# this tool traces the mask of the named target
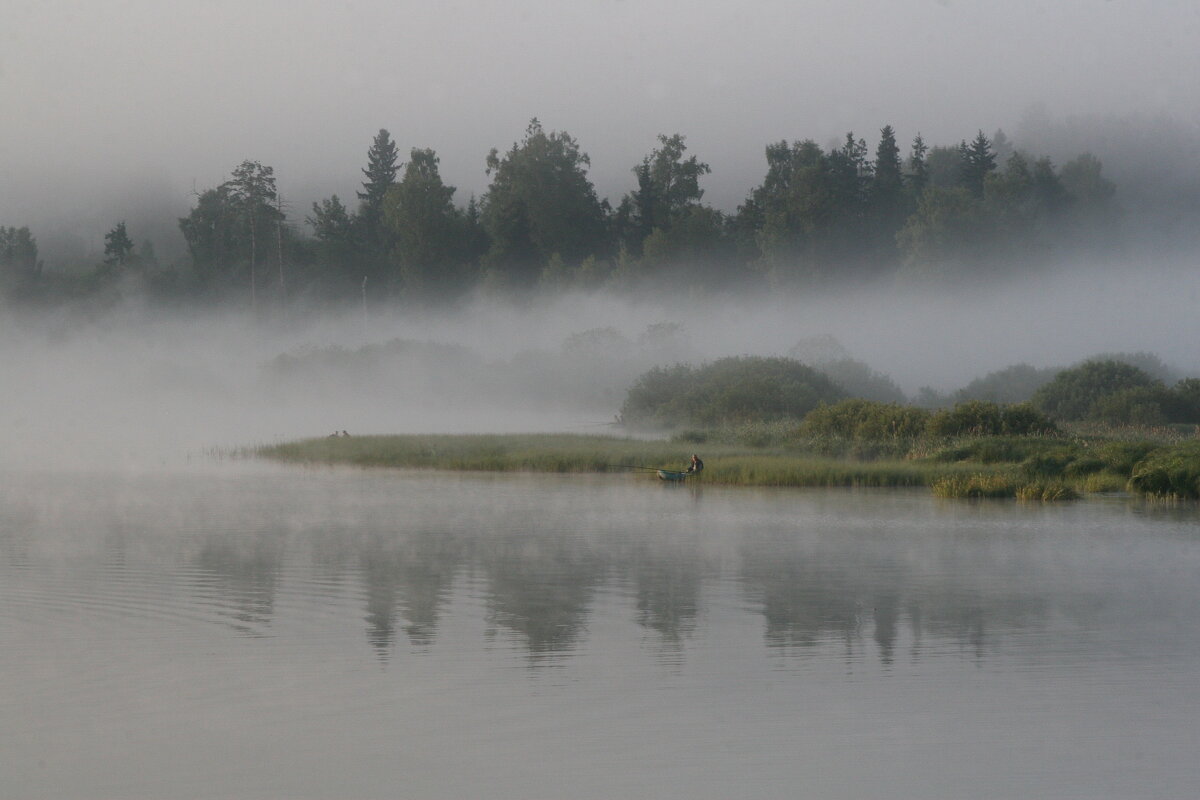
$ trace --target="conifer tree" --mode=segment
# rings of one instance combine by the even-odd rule
[[[127,234],[125,221],[121,221],[104,236],[105,242],[103,264],[110,266],[123,266],[129,262],[133,255],[134,243]]]
[[[386,245],[381,241],[383,205],[384,199],[389,189],[394,185],[399,168],[397,147],[386,129],[380,129],[368,151],[368,165],[362,171],[366,179],[362,184],[364,191],[357,193],[361,203],[359,216],[364,226],[368,245],[377,250],[386,250]]]
[[[961,161],[960,174],[961,184],[971,192],[973,196],[978,198],[983,196],[984,182],[987,175],[996,169],[996,156],[991,147],[991,143],[981,129],[974,140],[968,144],[965,140],[960,144],[959,149]]]

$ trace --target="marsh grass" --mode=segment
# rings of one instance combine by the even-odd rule
[[[565,473],[632,473],[654,478],[654,469],[683,469],[694,451],[700,450],[707,466],[700,478],[704,483],[737,486],[815,487],[929,487],[936,496],[950,498],[1014,498],[1043,501],[1074,499],[1081,493],[1131,491],[1148,497],[1193,498],[1200,496],[1200,444],[1194,441],[1176,445],[1122,440],[1110,442],[1063,437],[975,437],[880,443],[873,449],[865,442],[819,440],[797,435],[795,424],[777,422],[690,433],[666,440],[564,434],[368,436],[314,439],[250,448],[247,454],[296,463],[466,471]]]
[[[683,469],[696,443],[582,435],[531,434],[527,435],[442,435],[370,436],[312,439],[255,448],[253,453],[263,457],[296,463],[474,471],[577,473],[640,472],[632,467],[643,467],[648,476],[656,468]],[[912,461],[861,461],[816,457],[780,449],[763,449],[731,444],[706,443],[702,452],[707,466],[700,479],[711,484],[807,487],[888,487],[927,486],[936,479],[990,468],[980,464],[952,464]]]

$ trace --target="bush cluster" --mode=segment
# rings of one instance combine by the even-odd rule
[[[1058,432],[1054,424],[1028,403],[1005,405],[982,401],[970,401],[956,405],[953,409],[938,410],[930,419],[926,431],[930,436],[1009,436],[1052,435]]]
[[[1067,421],[1090,421],[1121,425],[1157,426],[1172,423],[1200,423],[1200,379],[1183,379],[1170,388],[1140,367],[1122,361],[1095,359],[1062,371],[1035,392],[1032,399],[1033,405],[1052,418]]]
[[[809,413],[800,424],[799,433],[805,437],[832,436],[861,441],[868,440],[909,439],[916,438],[924,434],[930,415],[927,409],[853,398],[830,405],[820,406]]]
[[[832,405],[819,407],[805,417],[799,429],[801,436],[830,436],[859,441],[880,441],[929,437],[945,438],[950,437],[1045,436],[1056,435],[1059,431],[1051,421],[1028,404],[1004,405],[981,401],[970,401],[945,410],[931,412],[917,407],[855,399],[848,399]]]
[[[1133,490],[1152,497],[1167,499],[1200,499],[1200,442],[1192,441],[1170,448],[1163,448],[1152,452],[1133,467],[1128,486]]]
[[[683,364],[653,368],[639,377],[630,390],[620,412],[620,421],[628,426],[670,429],[691,425],[706,426],[740,422],[800,419],[822,403],[836,402],[844,396],[843,391],[822,374],[793,359],[745,356],[725,358],[700,367]]]

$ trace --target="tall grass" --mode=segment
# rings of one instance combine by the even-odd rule
[[[1148,497],[1200,498],[1200,440],[1174,445],[1123,440],[1107,442],[1060,436],[1026,436],[960,437],[882,442],[873,451],[868,441],[802,436],[794,424],[777,422],[682,434],[668,441],[564,434],[371,436],[311,439],[250,449],[253,455],[290,462],[465,471],[509,471],[571,473],[643,472],[649,477],[655,468],[684,469],[692,452],[701,451],[708,467],[699,479],[711,484],[795,487],[929,487],[939,497],[1002,497],[1041,501],[1072,499],[1082,492],[1132,491]]]

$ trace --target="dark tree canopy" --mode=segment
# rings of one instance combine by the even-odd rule
[[[621,410],[621,419],[628,425],[669,428],[694,424],[711,425],[751,420],[800,419],[822,403],[836,402],[844,397],[844,393],[823,374],[792,359],[759,357],[731,357],[700,367],[681,365],[654,368],[640,376],[631,389]]]
[[[361,212],[370,234],[374,233],[381,218],[384,198],[394,183],[399,170],[398,150],[387,129],[380,129],[368,150],[368,165],[362,171],[365,179],[362,183],[363,191],[357,193],[361,203]]]
[[[125,221],[121,221],[105,235],[104,264],[111,266],[124,266],[131,260],[135,246],[132,240],[127,234]]]
[[[487,172],[493,178],[484,200],[483,221],[493,243],[488,257],[491,264],[519,284],[531,284],[555,253],[566,262],[577,264],[590,255],[604,254],[607,249],[605,213],[586,172],[591,161],[567,132],[546,132],[536,118],[529,123],[523,139],[502,156],[494,148],[487,158]]]
[[[406,289],[424,293],[446,293],[452,291],[455,284],[461,282],[461,276],[456,273],[462,262],[462,226],[459,212],[451,204],[455,188],[444,184],[439,173],[439,159],[433,150],[413,148],[402,180],[389,190],[384,203],[384,222],[394,240],[393,258],[399,267],[402,283]]]
[[[963,185],[976,197],[981,197],[983,193],[985,180],[989,173],[996,169],[996,156],[991,147],[991,143],[981,130],[971,143],[962,142],[959,149],[961,158],[960,179]]]

